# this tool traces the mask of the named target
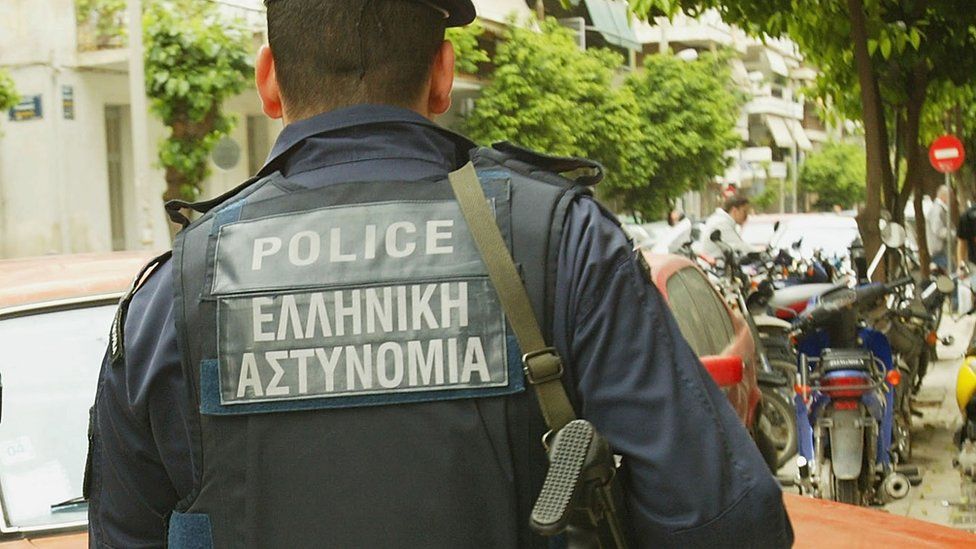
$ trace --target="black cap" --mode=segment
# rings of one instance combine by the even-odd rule
[[[433,9],[444,12],[447,27],[456,27],[468,25],[476,18],[476,10],[471,0],[413,0],[428,5]]]
[[[476,14],[476,10],[471,0],[412,0],[424,4],[432,9],[441,12],[444,16],[446,27],[458,27],[467,25],[474,21]],[[271,2],[275,0],[265,0],[265,5]]]

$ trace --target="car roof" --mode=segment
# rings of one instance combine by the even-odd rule
[[[667,281],[673,274],[682,269],[688,267],[697,268],[694,262],[682,256],[670,254],[656,254],[646,250],[641,250],[651,270],[652,280],[662,294],[667,298]]]
[[[785,493],[784,499],[795,534],[797,548],[812,547],[976,547],[976,535],[960,530],[903,516],[835,502]]]
[[[155,254],[148,252],[121,252],[46,256],[16,259],[0,260],[0,309],[25,305],[92,296],[122,293],[129,286],[137,273]]]

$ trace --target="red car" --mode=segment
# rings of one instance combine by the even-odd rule
[[[107,342],[108,330],[118,298],[151,254],[119,253],[0,261],[0,341],[3,345],[0,372],[3,376],[3,416],[0,425],[0,549],[82,549],[88,547],[86,504],[70,500],[80,494],[86,450],[87,411],[93,400],[97,375]],[[796,534],[796,547],[822,546],[827,539],[835,546],[919,547],[934,544],[945,547],[975,547],[976,536],[920,521],[826,501],[787,495],[785,499]],[[725,358],[704,359],[720,385],[728,386],[730,398],[740,393],[745,402],[754,401],[747,390],[735,389],[736,385],[755,387],[755,365],[745,366],[731,351]],[[654,257],[655,277],[666,296],[671,276],[678,275],[671,287],[673,296],[680,300],[686,284],[701,290],[692,277],[702,273],[686,271],[688,261]],[[696,346],[708,339],[694,339]]]
[[[757,377],[758,359],[752,335],[746,322],[740,314],[731,310],[700,269],[691,261],[680,256],[643,253],[652,271],[652,280],[666,299],[683,335],[718,385],[722,388],[743,424],[754,434],[759,417],[757,412],[761,398]]]

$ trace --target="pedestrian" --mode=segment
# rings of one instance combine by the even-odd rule
[[[722,257],[724,247],[712,241],[712,235],[718,230],[721,243],[736,253],[742,255],[759,252],[759,249],[744,241],[740,233],[742,225],[746,222],[750,213],[751,205],[747,197],[735,195],[726,199],[722,207],[716,209],[714,213],[707,218],[700,234],[700,248],[703,253],[716,257]]]
[[[932,263],[944,271],[948,269],[948,240],[950,228],[949,223],[949,210],[948,206],[949,194],[949,187],[942,184],[938,189],[935,198],[925,212],[926,228],[926,239]]]
[[[667,221],[669,226],[674,227],[686,218],[685,214],[681,210],[675,209],[669,210]]]
[[[564,387],[577,413],[590,420],[623,459],[619,477],[626,493],[627,527],[636,547],[789,546],[793,536],[778,485],[728,403],[693,354],[614,217],[593,199],[588,187],[600,179],[601,167],[590,161],[543,156],[508,144],[484,149],[430,121],[450,107],[455,58],[444,28],[470,24],[476,13],[470,0],[268,0],[268,43],[256,57],[256,82],[265,113],[286,123],[266,165],[253,180],[220,198],[192,206],[204,214],[178,234],[173,253],[153,262],[120,306],[92,414],[89,532],[92,547],[484,547],[546,547],[546,540],[530,531],[528,518],[548,465],[541,439],[547,428],[531,386]],[[517,341],[506,326],[497,291],[490,281],[449,182],[471,161],[511,250],[548,343],[565,361],[544,379],[526,380]],[[553,172],[583,173],[570,181]]]
[[[957,310],[961,313],[968,313],[973,307],[973,302],[974,264],[976,260],[976,205],[970,205],[965,211],[960,214],[956,233],[957,273],[959,279],[957,295],[958,299]]]

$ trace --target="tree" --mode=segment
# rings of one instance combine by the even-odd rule
[[[0,112],[8,110],[17,104],[20,100],[19,96],[16,91],[14,83],[8,74],[0,67]]]
[[[477,20],[465,27],[453,27],[446,30],[446,39],[452,43],[456,59],[456,72],[463,74],[477,74],[480,64],[491,61],[486,51],[480,47],[479,39],[485,32],[484,26]]]
[[[167,186],[163,199],[195,199],[200,191],[199,185],[210,175],[209,156],[217,142],[232,129],[235,119],[223,113],[222,106],[225,100],[242,92],[253,72],[250,56],[250,37],[241,24],[228,23],[225,17],[218,18],[215,4],[190,0],[155,0],[148,7],[144,19],[147,94],[151,100],[151,109],[169,129],[170,135],[159,145],[159,161],[164,168]]]
[[[871,254],[880,244],[878,221],[883,204],[899,219],[908,196],[920,179],[923,162],[918,145],[920,119],[930,85],[949,80],[958,84],[970,77],[976,67],[976,39],[972,19],[963,15],[971,12],[971,1],[964,0],[630,0],[635,12],[647,15],[653,11],[672,15],[680,10],[695,14],[705,9],[716,8],[726,20],[757,36],[788,36],[798,43],[805,55],[821,70],[820,87],[834,98],[834,105],[847,115],[857,113],[864,123],[866,147],[866,204],[858,219],[867,251]],[[902,157],[906,164],[905,185],[899,189],[895,166],[900,166]],[[927,254],[922,245],[923,264]]]
[[[832,142],[826,144],[820,152],[814,154],[807,159],[799,174],[799,181],[802,191],[817,194],[816,208],[825,212],[835,205],[852,207],[864,200],[866,175],[864,147],[856,144]]]
[[[644,212],[653,211],[690,189],[700,189],[715,176],[723,173],[728,164],[725,152],[736,147],[742,141],[734,129],[745,97],[734,85],[726,54],[705,53],[693,61],[686,61],[669,54],[646,56],[643,70],[627,79],[626,86],[635,96],[638,117],[641,121],[640,152],[646,172],[643,177],[625,181],[613,180],[606,190],[610,196],[618,198]]]
[[[633,93],[613,87],[614,70],[623,62],[620,56],[607,50],[580,51],[569,31],[551,19],[540,22],[541,32],[519,27],[507,29],[494,57],[495,70],[491,81],[483,90],[472,111],[463,124],[465,132],[478,142],[513,141],[527,147],[558,155],[585,156],[601,161],[607,169],[608,180],[627,181],[641,176],[644,162],[637,139],[624,137],[640,135],[640,127]]]

